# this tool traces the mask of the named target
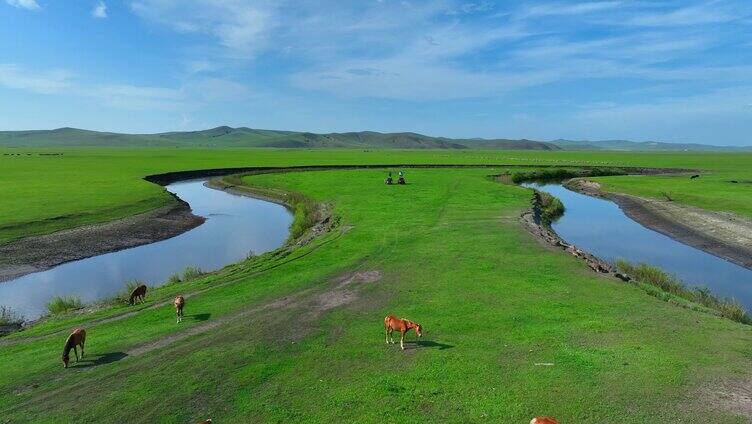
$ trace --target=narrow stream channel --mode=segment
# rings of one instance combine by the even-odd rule
[[[621,258],[633,263],[646,263],[660,268],[669,273],[674,275],[690,286],[706,286],[715,294],[724,297],[732,297],[740,301],[748,310],[752,310],[752,270],[740,266],[674,240],[667,236],[644,227],[630,218],[613,202],[589,196],[572,191],[559,184],[524,183],[523,187],[534,188],[559,198],[566,208],[564,215],[552,224],[552,228],[565,240],[611,263]]]
[[[126,282],[132,280],[144,281],[150,286],[162,285],[172,274],[182,271],[186,266],[194,266],[206,271],[217,269],[245,258],[250,252],[260,254],[277,248],[285,242],[293,217],[285,207],[273,203],[209,188],[204,186],[205,179],[172,183],[165,188],[190,205],[194,214],[207,218],[205,223],[185,233],[170,239],[60,265],[49,270],[28,275],[0,284],[0,305],[7,306],[20,313],[28,320],[37,318],[46,312],[46,305],[53,296],[76,296],[86,303],[112,296],[124,289]]]

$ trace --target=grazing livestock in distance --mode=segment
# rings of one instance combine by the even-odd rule
[[[389,344],[391,338],[391,343],[395,344],[392,335],[393,331],[397,330],[401,332],[400,343],[401,349],[404,350],[404,336],[410,329],[414,329],[418,337],[422,337],[422,329],[421,325],[408,320],[398,318],[392,315],[387,315],[384,319],[385,334],[386,338],[386,343]]]
[[[557,420],[553,418],[549,417],[536,417],[531,420],[530,424],[559,424]]]
[[[185,300],[183,296],[181,295],[180,295],[175,298],[174,303],[176,309],[177,323],[179,323],[182,321],[183,313],[183,309],[185,304]]]
[[[691,179],[695,179],[700,177],[700,175],[698,174],[694,174],[696,175],[693,175],[689,178]]]
[[[62,356],[62,361],[65,368],[68,368],[69,361],[70,359],[69,355],[71,348],[74,352],[76,357],[76,362],[80,361],[79,360],[79,356],[77,351],[76,346],[80,346],[81,349],[81,353],[80,357],[83,358],[84,354],[84,347],[86,336],[86,331],[82,328],[75,328],[72,332],[67,339],[64,348]]]
[[[142,285],[137,286],[132,292],[129,299],[129,304],[134,305],[136,300],[143,302],[145,298],[147,287],[145,284],[140,284]]]
[[[207,419],[205,420],[201,421],[197,424],[210,424],[212,423],[212,419]]]

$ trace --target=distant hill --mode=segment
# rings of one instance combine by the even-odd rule
[[[699,152],[706,151],[752,152],[752,146],[719,146],[688,143],[674,143],[647,141],[648,142],[637,142],[626,140],[605,140],[595,141],[558,139],[549,142],[565,150],[598,150],[621,151],[669,151],[673,152],[684,151],[695,151]]]
[[[625,140],[582,141],[561,139],[548,142],[523,139],[456,139],[441,137],[433,137],[410,132],[396,133],[383,133],[370,131],[322,134],[305,132],[253,129],[245,127],[233,128],[225,125],[207,130],[150,134],[128,134],[92,131],[73,128],[61,128],[53,130],[0,131],[0,147],[86,147],[90,146],[113,147],[258,147],[285,148],[344,148],[373,149],[488,149],[511,150],[593,150],[640,151],[752,151],[752,147],[729,147],[705,145],[656,142],[636,142]]]
[[[478,148],[499,149],[560,150],[560,147],[550,143],[528,140],[517,140],[495,139],[486,140],[474,139],[454,139],[428,136],[415,133],[383,133],[367,131],[359,132],[319,134],[307,132],[301,132],[253,129],[244,127],[236,128],[223,126],[206,130],[185,132],[172,132],[153,134],[125,134],[84,130],[72,128],[63,128],[52,130],[10,131],[0,131],[0,147],[55,147],[110,146],[132,147],[147,146],[224,147],[324,148],[365,148],[386,149],[390,148],[411,149],[459,149]]]

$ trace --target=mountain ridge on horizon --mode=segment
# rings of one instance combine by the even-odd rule
[[[364,131],[321,133],[294,131],[258,129],[242,127],[219,126],[205,130],[164,132],[151,134],[131,134],[97,131],[65,127],[49,130],[0,131],[0,147],[207,147],[257,147],[280,148],[366,148],[389,149],[452,149],[547,150],[662,151],[707,151],[752,152],[752,146],[719,146],[694,143],[675,143],[648,141],[639,142],[626,140],[577,140],[559,139],[548,141],[521,139],[454,138],[429,136],[413,132],[403,132],[385,133],[373,131]]]

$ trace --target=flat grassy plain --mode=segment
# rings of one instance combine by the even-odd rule
[[[561,152],[329,151],[238,150],[234,151],[66,149],[63,156],[0,156],[0,196],[17,198],[0,211],[0,232],[7,241],[33,228],[50,232],[52,227],[36,224],[60,216],[58,228],[125,215],[170,201],[159,187],[139,180],[144,175],[168,171],[221,167],[329,164],[440,163],[484,163],[500,165],[485,169],[408,169],[408,186],[384,187],[382,170],[325,171],[248,176],[243,180],[247,185],[296,192],[331,205],[341,224],[333,231],[290,253],[268,253],[190,282],[169,285],[151,292],[145,304],[135,307],[120,306],[84,315],[62,316],[0,340],[0,409],[8,422],[194,422],[210,416],[217,422],[528,422],[533,415],[553,415],[565,423],[610,422],[746,422],[729,411],[717,393],[751,378],[752,330],[747,326],[659,301],[636,287],[598,276],[573,257],[541,245],[519,227],[518,216],[529,205],[530,191],[492,181],[489,175],[506,171],[505,165],[621,165],[702,168],[741,179],[752,178],[752,155],[718,155]],[[426,333],[420,343],[408,343],[406,352],[384,343],[382,319],[389,312],[423,323]],[[66,332],[78,324],[88,328],[87,360],[65,371],[59,361]],[[170,299],[177,293],[189,293],[184,323],[176,325]],[[379,279],[348,282],[357,271]]]
[[[696,179],[691,179],[687,176],[602,177],[592,179],[601,183],[601,188],[605,191],[623,193],[662,200],[668,200],[666,196],[675,202],[713,211],[730,212],[752,219],[752,183],[747,172],[724,171],[705,174]]]
[[[444,150],[357,150],[225,149],[135,148],[84,148],[42,149],[0,148],[0,197],[3,201],[0,210],[0,244],[27,236],[43,234],[93,223],[103,222],[155,209],[172,201],[171,196],[159,187],[141,179],[146,175],[175,171],[226,167],[367,164],[459,164],[542,165],[643,166],[703,169],[713,173],[713,178],[720,179],[752,180],[752,154],[739,154],[607,152],[571,152]],[[746,200],[734,193],[746,193],[752,184],[737,184],[727,198],[740,197],[731,203],[744,204]],[[626,190],[642,184],[638,181],[632,184],[623,184]],[[635,181],[633,177],[625,177],[622,181]],[[732,210],[745,207],[732,205]],[[678,190],[672,190],[682,199]]]

